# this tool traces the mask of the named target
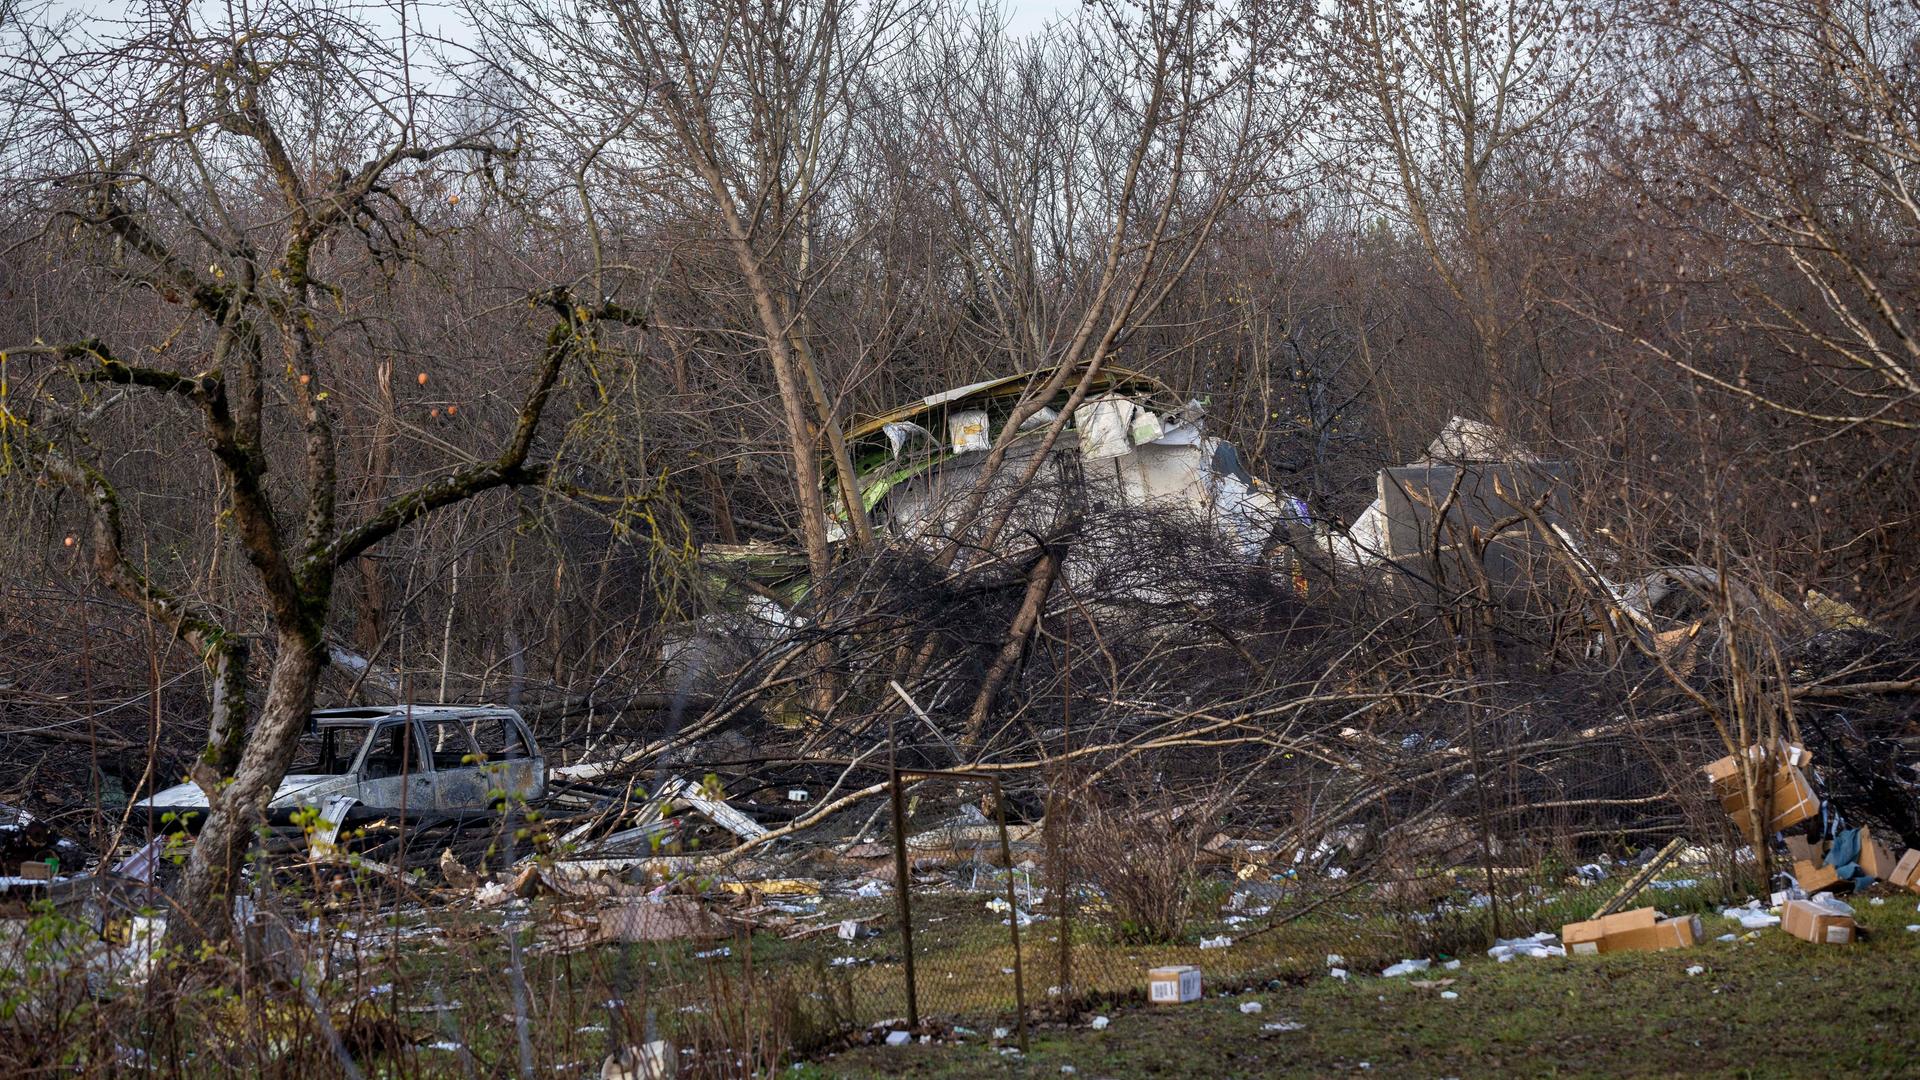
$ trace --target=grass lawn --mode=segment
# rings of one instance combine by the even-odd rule
[[[1300,984],[1173,1007],[1130,1006],[1112,1013],[1108,1029],[1094,1032],[1084,1022],[1038,1029],[1024,1058],[1003,1054],[983,1036],[954,1044],[864,1047],[800,1067],[792,1076],[1062,1076],[1068,1066],[1081,1078],[1152,1076],[1251,1077],[1363,1073],[1370,1076],[1912,1076],[1920,1073],[1920,935],[1904,928],[1920,920],[1912,894],[1882,892],[1881,907],[1860,898],[1856,906],[1867,936],[1851,947],[1814,946],[1774,929],[1729,944],[1711,939],[1740,927],[1713,914],[1705,917],[1709,941],[1693,949],[1584,958],[1520,959],[1504,964],[1474,956],[1459,969],[1392,979],[1357,975],[1347,982],[1317,975]],[[1442,989],[1414,987],[1412,979],[1454,978],[1455,1000],[1442,999]],[[1302,1024],[1297,1031],[1268,1031],[1266,1024]],[[1239,1011],[1250,1000],[1263,1004],[1258,1015]]]

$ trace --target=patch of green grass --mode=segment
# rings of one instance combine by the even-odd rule
[[[820,1075],[950,1077],[984,1075],[1058,1076],[1070,1064],[1079,1077],[1194,1076],[1314,1076],[1347,1072],[1376,1076],[1701,1076],[1912,1075],[1920,1044],[1920,996],[1913,988],[1920,936],[1903,928],[1919,920],[1911,894],[1884,894],[1884,906],[1856,905],[1868,936],[1851,947],[1815,946],[1772,929],[1730,944],[1711,939],[1740,928],[1716,913],[1703,916],[1710,940],[1695,949],[1586,958],[1520,959],[1502,965],[1476,955],[1457,970],[1426,973],[1427,979],[1454,978],[1455,1001],[1405,979],[1315,977],[1301,985],[1173,1007],[1143,1007],[1114,1012],[1110,1028],[1096,1033],[1081,1022],[1036,1030],[1027,1056],[1010,1057],[980,1038],[956,1045],[863,1048],[815,1063]],[[1266,1031],[1264,1025],[1289,1021],[1304,1025],[1298,1031]],[[1238,1011],[1246,1000],[1263,1003],[1258,1015]],[[1669,893],[1656,898],[1666,910],[1681,910]]]

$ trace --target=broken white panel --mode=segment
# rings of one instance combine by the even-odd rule
[[[1222,534],[1234,542],[1244,556],[1258,556],[1263,549],[1273,526],[1280,516],[1280,507],[1273,495],[1254,487],[1232,474],[1216,474],[1214,505],[1217,523]]]
[[[167,837],[163,834],[152,836],[145,845],[115,865],[110,872],[114,875],[151,885],[154,880],[154,873],[161,855],[165,848]]]
[[[1352,567],[1361,567],[1379,564],[1385,560],[1387,520],[1383,502],[1377,499],[1355,519],[1344,535],[1331,531],[1324,533],[1324,542],[1329,554],[1337,563]]]
[[[1173,446],[1197,445],[1203,437],[1201,426],[1196,422],[1176,422],[1163,425],[1163,433],[1152,441],[1154,445]]]
[[[891,455],[896,458],[901,454],[910,438],[917,435],[932,443],[936,442],[935,438],[927,429],[916,423],[909,421],[897,421],[884,424],[882,429],[891,446]]]
[[[1130,507],[1177,507],[1200,513],[1205,513],[1212,496],[1212,478],[1208,471],[1208,456],[1203,446],[1188,446],[1151,444],[1131,449],[1129,453],[1111,459],[1121,501]]]
[[[704,795],[699,786],[681,778],[671,778],[664,784],[656,797],[662,800],[662,805],[673,802],[684,803],[695,808],[712,822],[726,829],[741,840],[750,840],[765,835],[768,830],[750,817],[722,801],[711,799]]]
[[[990,446],[987,413],[983,410],[965,410],[949,415],[948,422],[950,449],[956,453],[963,453],[988,450]]]
[[[1017,430],[1023,432],[1043,428],[1053,423],[1059,416],[1058,411],[1050,407],[1042,407],[1042,408],[1022,422]]]
[[[360,800],[352,795],[340,794],[327,797],[320,805],[319,817],[309,843],[309,857],[317,861],[333,857],[337,852],[337,840],[352,808]]]
[[[1487,423],[1456,416],[1449,420],[1427,449],[1427,458],[1437,461],[1468,462],[1538,462],[1537,457],[1512,447],[1504,433]]]

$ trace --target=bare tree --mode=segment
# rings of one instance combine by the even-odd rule
[[[1343,102],[1349,153],[1342,162],[1360,166],[1364,194],[1412,229],[1440,281],[1472,325],[1477,365],[1484,374],[1489,419],[1505,424],[1509,397],[1502,368],[1512,333],[1525,317],[1530,292],[1511,287],[1524,279],[1524,254],[1499,240],[1513,217],[1545,192],[1536,173],[1554,165],[1558,147],[1575,132],[1617,71],[1601,66],[1611,5],[1564,0],[1364,0],[1332,7],[1321,41],[1344,75]]]
[[[961,519],[979,516],[1008,453],[1029,423],[1065,389],[1070,394],[1013,482],[1016,489],[1032,484],[1056,441],[1106,365],[1131,347],[1203,255],[1223,218],[1250,196],[1284,198],[1295,144],[1320,88],[1301,74],[1293,48],[1307,15],[1303,7],[1172,2],[1134,6],[1094,3],[1049,38],[1020,45],[1006,41],[989,21],[943,38],[932,51],[916,108],[925,139],[916,150],[948,202],[949,244],[976,312],[974,331],[1018,368],[1049,367],[996,435]],[[1012,503],[1005,504],[966,543],[989,547],[1006,527]]]
[[[554,319],[545,341],[516,364],[524,387],[502,443],[366,508],[356,521],[342,518],[337,392],[363,376],[350,331],[366,303],[352,288],[370,269],[405,257],[411,238],[429,229],[429,201],[458,204],[458,178],[504,158],[493,132],[444,117],[408,78],[408,57],[388,36],[340,12],[295,4],[212,13],[168,8],[102,42],[27,38],[10,62],[7,92],[28,133],[14,151],[40,157],[23,192],[46,221],[41,240],[89,245],[96,286],[139,299],[160,331],[157,339],[111,325],[93,331],[84,308],[46,330],[57,338],[7,349],[15,390],[3,404],[8,448],[42,475],[79,493],[92,522],[91,557],[100,579],[192,645],[212,669],[214,689],[207,749],[195,773],[211,804],[186,870],[181,934],[226,935],[228,906],[254,827],[288,767],[328,657],[326,634],[339,571],[409,523],[491,489],[540,483],[548,471],[533,453],[540,422],[563,370],[601,317],[636,318],[602,305],[579,306],[563,288],[533,297]],[[93,435],[108,413],[160,414],[183,406],[193,414],[221,493],[200,527],[232,532],[250,565],[269,636],[266,691],[251,728],[245,629],[251,618],[193,595],[191,582],[164,582],[128,549],[129,508]]]
[[[836,516],[857,542],[872,536],[841,430],[841,406],[816,354],[811,308],[846,251],[819,249],[820,219],[831,213],[837,179],[846,168],[858,111],[870,106],[863,83],[904,41],[917,17],[908,4],[851,5],[838,0],[787,0],[773,5],[683,0],[526,0],[499,8],[473,8],[489,61],[481,70],[509,79],[529,115],[564,117],[569,164],[600,258],[595,280],[620,276],[605,256],[596,203],[612,199],[642,210],[668,207],[706,232],[699,238],[723,253],[739,277],[757,337],[778,389],[800,532],[815,579],[826,580]],[[837,480],[839,506],[829,510],[819,464],[822,450]]]

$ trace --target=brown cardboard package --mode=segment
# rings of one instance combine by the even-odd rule
[[[1697,945],[1703,937],[1703,927],[1699,916],[1681,916],[1659,920],[1655,925],[1611,934],[1605,940],[1605,952],[1652,951]]]
[[[1569,955],[1588,955],[1632,951],[1647,951],[1696,945],[1704,933],[1698,916],[1686,916],[1662,919],[1653,907],[1645,907],[1593,920],[1571,923],[1563,927],[1562,940]]]
[[[1894,886],[1908,889],[1920,894],[1920,849],[1909,849],[1904,852],[1887,878],[1888,882]]]
[[[1722,796],[1739,792],[1742,788],[1737,755],[1729,755],[1702,767],[1717,795]],[[1774,758],[1776,771],[1789,767],[1803,769],[1811,762],[1811,756],[1802,745],[1779,740],[1774,745]],[[1765,749],[1760,743],[1747,747],[1747,755],[1757,763],[1764,763]]]
[[[1603,917],[1599,919],[1576,922],[1563,926],[1562,937],[1564,947],[1569,955],[1590,955],[1610,951],[1609,938],[1620,933],[1654,927],[1658,920],[1658,913],[1653,907],[1645,907]]]
[[[1823,862],[1802,859],[1796,860],[1793,866],[1793,874],[1800,889],[1810,895],[1831,888],[1841,880],[1836,870]]]
[[[1787,765],[1776,772],[1770,803],[1771,815],[1762,833],[1773,833],[1790,827],[1819,814],[1819,802],[1804,774],[1796,767]],[[1747,805],[1744,791],[1737,790],[1720,796],[1723,807],[1751,841],[1756,839],[1755,822],[1758,816]]]
[[[1782,910],[1782,929],[1796,937],[1818,944],[1852,944],[1856,936],[1856,927],[1850,906],[1829,896],[1812,899],[1787,901]]]
[[[1860,831],[1861,848],[1858,864],[1866,874],[1876,879],[1891,880],[1897,864],[1890,848],[1867,827],[1862,827]]]
[[[1154,1004],[1177,1004],[1195,1001],[1201,997],[1201,969],[1190,965],[1181,965],[1149,969],[1149,1001]]]

